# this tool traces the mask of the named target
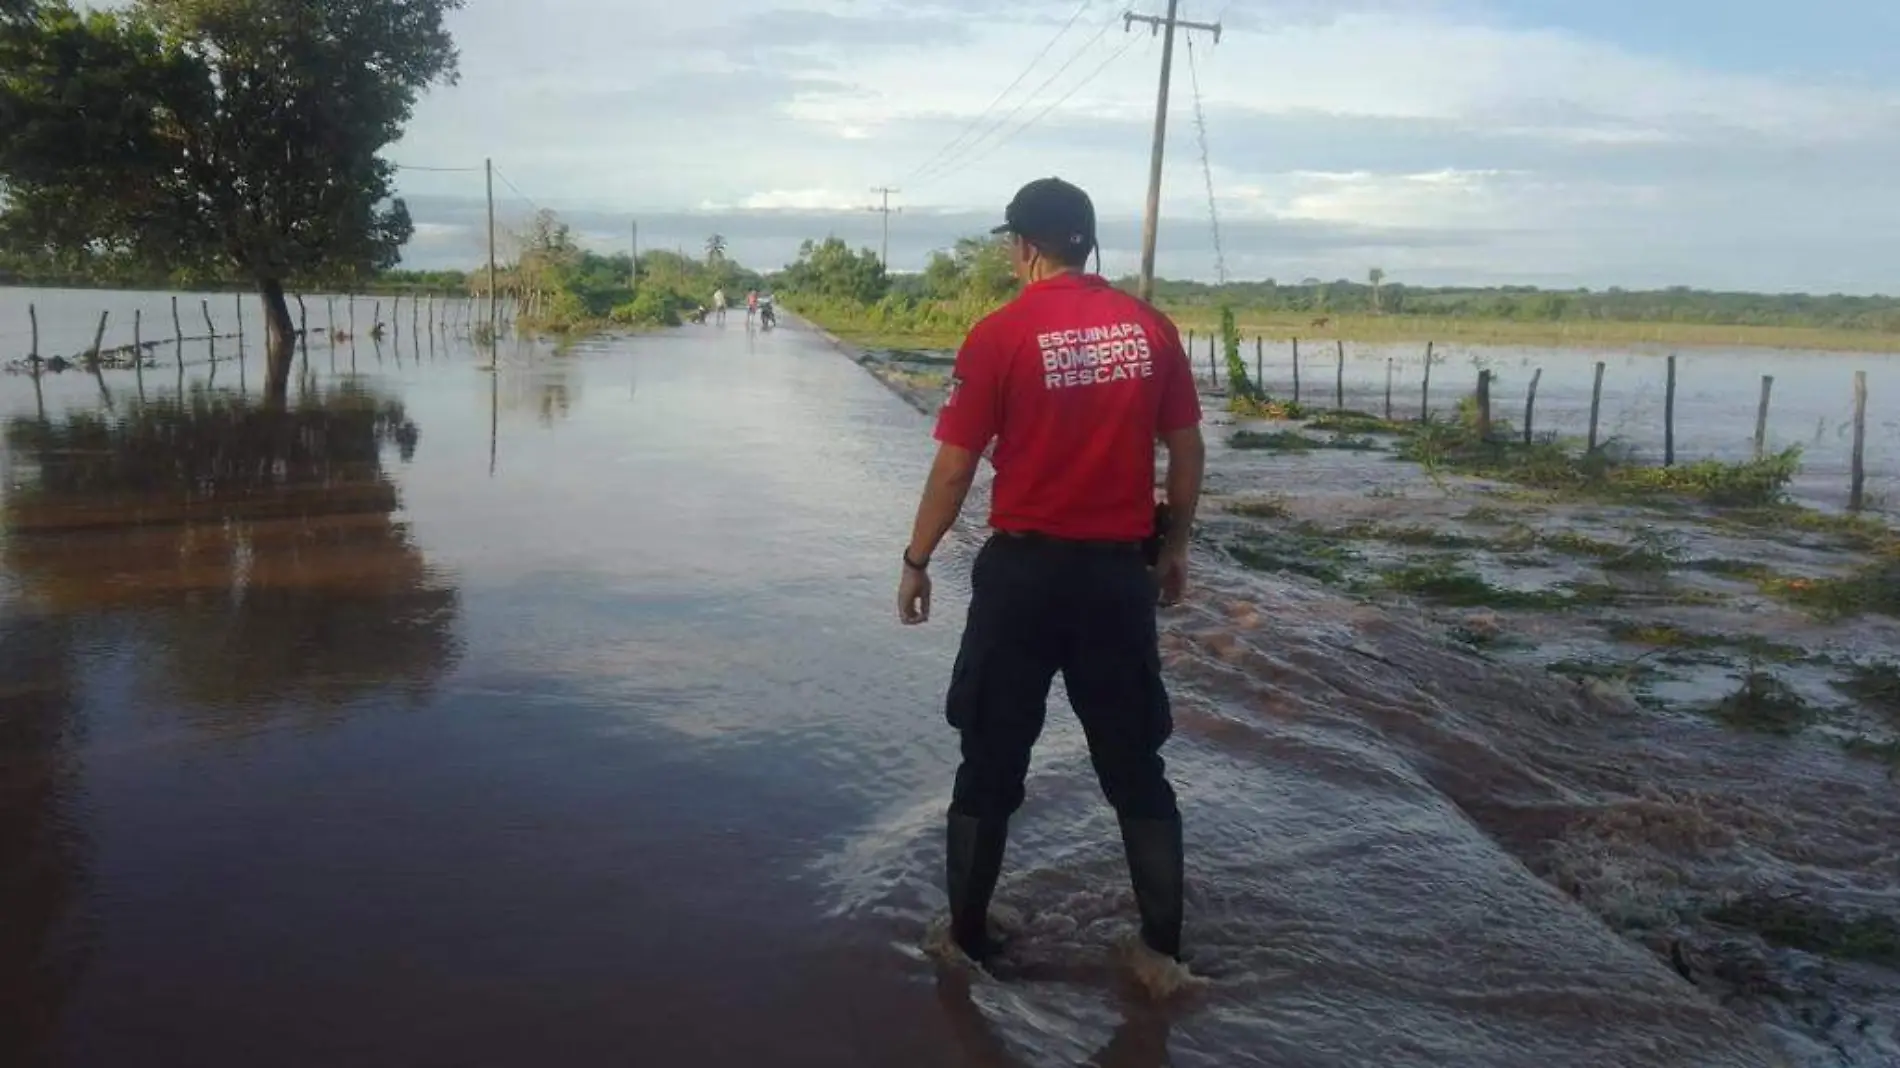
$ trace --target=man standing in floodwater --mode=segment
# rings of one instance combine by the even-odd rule
[[[718,325],[724,325],[727,307],[727,297],[723,287],[717,287],[713,296],[713,304],[715,320]]]
[[[1183,918],[1183,851],[1180,815],[1158,751],[1172,732],[1172,716],[1159,661],[1156,603],[1176,604],[1185,590],[1190,532],[1205,466],[1200,404],[1177,330],[1161,312],[1082,269],[1097,244],[1093,203],[1080,188],[1050,177],[1024,185],[1008,206],[1003,227],[1022,294],[973,328],[960,349],[935,434],[940,444],[902,561],[898,609],[903,624],[920,624],[930,615],[930,556],[959,514],[983,451],[995,441],[991,533],[972,566],[972,600],[946,698],[947,719],[961,734],[961,754],[947,822],[946,878],[954,941],[975,961],[992,955],[986,912],[1001,871],[1010,817],[1020,808],[1033,745],[1042,730],[1052,676],[1061,671],[1105,795],[1117,813],[1146,946],[1178,960]],[[1168,448],[1168,530],[1155,531],[1155,441]],[[1163,538],[1152,572],[1142,545],[1154,533]]]

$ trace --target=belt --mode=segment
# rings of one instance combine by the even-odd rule
[[[1139,540],[1077,539],[1054,536],[1038,531],[1018,531],[996,530],[994,536],[1022,543],[1096,550],[1140,552],[1145,542]]]

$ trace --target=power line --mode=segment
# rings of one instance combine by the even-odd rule
[[[399,171],[410,171],[436,173],[475,173],[483,171],[483,168],[471,167],[436,167],[391,163],[392,168]]]
[[[1020,101],[989,130],[964,147],[966,152],[979,151],[978,147],[992,134],[1004,127],[1030,103],[1064,74],[1097,42],[1103,37],[1116,21],[1116,17],[1111,17],[1052,74]],[[966,161],[951,157],[931,171],[926,172],[920,181],[934,181],[951,171],[959,168],[959,164]],[[996,142],[981,150],[985,154],[1002,142]],[[1008,140],[1013,133],[1003,139]]]
[[[927,180],[932,182],[941,180],[978,163],[1034,125],[1074,96],[1142,39],[1131,37],[1065,93],[1038,112],[1025,122],[980,152],[959,161],[958,165],[939,172]]]
[[[1187,50],[1194,107],[1194,113],[1206,187],[1215,258],[1217,281],[1224,285],[1227,279],[1221,233],[1211,168],[1211,163],[1193,40],[1191,34],[1187,39]]]
[[[1023,69],[958,135],[906,175],[905,181],[924,173],[939,160],[963,144],[968,136],[1029,74],[1073,26],[1085,10],[1093,4],[1096,0],[1082,0],[1066,22]]]
[[[498,168],[494,168],[494,174],[519,198],[538,212],[543,210],[533,199],[524,193]]]

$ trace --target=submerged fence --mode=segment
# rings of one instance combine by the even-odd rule
[[[1798,445],[1803,451],[1804,482],[1818,493],[1818,480],[1831,480],[1850,510],[1888,507],[1888,494],[1900,491],[1900,421],[1869,422],[1870,372],[1864,367],[1847,367],[1847,362],[1872,363],[1875,379],[1888,378],[1892,389],[1900,388],[1900,360],[1880,356],[1750,351],[1693,355],[1618,352],[1607,358],[1580,351],[1471,347],[1463,351],[1471,371],[1447,367],[1454,355],[1439,346],[1353,345],[1331,339],[1316,353],[1298,339],[1271,345],[1256,335],[1241,351],[1255,382],[1271,396],[1306,409],[1355,410],[1396,422],[1449,417],[1463,403],[1487,434],[1505,430],[1524,441],[1571,439],[1590,452],[1614,446],[1667,466],[1700,460],[1745,461]],[[1198,380],[1219,396],[1227,374],[1219,336],[1189,333],[1186,340]]]

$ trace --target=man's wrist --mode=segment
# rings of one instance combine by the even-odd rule
[[[905,566],[913,571],[926,572],[930,561],[930,554],[914,554],[910,548],[906,547],[903,552],[902,559]]]

